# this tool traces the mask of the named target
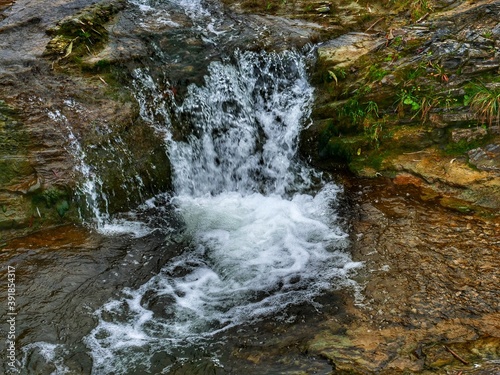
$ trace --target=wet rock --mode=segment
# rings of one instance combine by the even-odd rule
[[[465,111],[448,111],[441,113],[430,113],[428,119],[435,127],[440,128],[444,128],[454,126],[476,125],[478,120],[477,115],[467,110]]]
[[[330,359],[340,370],[382,374],[415,373],[443,374],[463,371],[472,374],[495,373],[500,337],[495,293],[490,289],[500,276],[497,272],[489,273],[500,242],[499,222],[479,220],[438,207],[431,198],[427,201],[417,198],[423,181],[407,173],[396,179],[402,184],[394,185],[386,180],[355,180],[351,186],[354,200],[358,205],[360,215],[353,225],[353,252],[355,259],[366,262],[356,281],[364,284],[361,291],[362,300],[347,306],[352,322],[339,328],[343,324],[340,317],[325,319],[324,330],[308,342],[308,353],[322,355]],[[467,361],[468,365],[462,364],[448,349]],[[485,267],[476,269],[479,263]]]
[[[452,141],[456,143],[462,141],[470,142],[475,140],[484,138],[488,133],[487,129],[486,129],[482,127],[476,127],[478,128],[470,129],[456,129],[452,131]]]
[[[10,73],[24,71],[29,71],[43,53],[50,38],[46,33],[47,29],[54,26],[59,20],[72,14],[79,9],[91,4],[92,0],[79,0],[75,1],[65,0],[56,2],[19,0],[14,2],[12,6],[3,12],[4,19],[0,23],[0,73]]]
[[[369,34],[361,33],[349,33],[337,38],[329,41],[321,45],[318,49],[318,55],[320,64],[327,64],[334,65],[337,67],[344,67],[350,65],[362,56],[380,47],[385,43],[384,39]]]
[[[500,209],[500,179],[497,175],[493,175],[486,170],[474,170],[469,167],[465,159],[447,157],[443,157],[428,149],[420,153],[410,153],[397,156],[384,162],[383,168],[394,169],[405,176],[409,174],[416,177],[425,182],[411,183],[429,191],[433,197],[442,197],[441,204],[447,207],[454,208],[460,211],[471,211],[492,210],[490,214],[495,214],[496,210]],[[404,181],[404,177],[396,177],[396,181]]]
[[[66,58],[79,58],[89,55],[94,55],[103,49],[109,38],[108,32],[105,26],[117,13],[124,9],[125,3],[121,1],[109,1],[95,4],[85,8],[81,11],[66,18],[58,22],[55,26],[48,29],[47,32],[52,38],[47,45],[43,56],[55,57],[59,60]]]

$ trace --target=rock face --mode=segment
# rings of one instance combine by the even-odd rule
[[[131,94],[120,82],[127,69],[118,67],[118,62],[125,64],[135,56],[136,49],[126,50],[116,43],[107,48],[108,55],[118,56],[115,51],[121,49],[123,53],[112,61],[101,59],[85,62],[110,44],[117,34],[109,34],[106,28],[120,20],[118,14],[123,8],[123,2],[93,4],[89,1],[53,3],[43,1],[27,4],[21,0],[3,11],[4,18],[0,23],[0,86],[0,134],[2,141],[0,152],[0,207],[0,223],[3,237],[13,236],[70,221],[80,221],[79,217],[85,210],[86,204],[79,193],[82,179],[81,165],[85,163],[104,176],[99,193],[117,197],[107,209],[112,212],[130,209],[143,198],[168,189],[170,185],[170,171],[169,162],[162,145],[162,138],[140,119],[138,106]],[[123,180],[136,181],[124,187]]]
[[[357,182],[351,189],[355,204],[359,204],[359,217],[353,224],[353,254],[355,259],[365,261],[365,266],[359,275],[360,288],[357,302],[346,307],[352,321],[346,325],[339,319],[324,319],[323,330],[307,343],[307,353],[325,356],[334,364],[336,370],[356,374],[440,374],[453,373],[488,374],[497,372],[500,341],[498,306],[494,284],[500,276],[496,270],[500,223],[480,220],[448,210],[416,197],[417,190],[411,186],[401,187],[385,179]]]
[[[498,159],[485,150],[495,150],[500,141],[498,133],[500,87],[498,81],[500,65],[500,24],[497,16],[500,11],[500,1],[456,4],[451,9],[424,17],[416,23],[380,30],[377,25],[371,30],[372,34],[354,34],[339,37],[319,47],[315,81],[321,89],[313,115],[315,123],[305,134],[303,142],[304,153],[317,155],[316,163],[324,167],[346,165],[355,173],[362,176],[384,176],[395,177],[403,173],[417,177],[418,185],[441,196],[443,204],[459,199],[463,203],[451,205],[474,210],[491,209],[491,214],[497,214],[500,208],[498,170]]]
[[[385,44],[385,40],[375,35],[364,33],[358,33],[352,32],[343,35],[335,39],[323,43],[319,46],[317,51],[319,60],[324,64],[335,66],[337,68],[347,67],[353,64],[359,58],[381,47]]]

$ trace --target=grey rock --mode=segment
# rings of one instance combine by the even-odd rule
[[[469,162],[476,167],[481,170],[494,171],[500,171],[500,144],[490,144],[486,146],[474,149],[468,152]]]

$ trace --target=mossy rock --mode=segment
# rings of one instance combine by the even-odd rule
[[[54,27],[46,31],[52,38],[47,45],[43,56],[55,59],[59,62],[65,61],[78,64],[82,63],[82,58],[88,55],[95,54],[102,50],[106,44],[109,37],[108,32],[105,26],[117,13],[125,8],[125,0],[103,2],[92,5],[84,9],[75,15],[66,18],[62,20]]]
[[[346,137],[340,136],[338,137],[332,137],[328,140],[327,144],[320,148],[319,153],[322,158],[327,158],[337,162],[349,162],[364,150],[370,148],[370,142],[365,136]]]

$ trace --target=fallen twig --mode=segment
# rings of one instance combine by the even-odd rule
[[[422,153],[429,153],[429,151],[422,150],[420,151],[413,152],[407,153],[402,153],[405,155],[410,155]]]
[[[426,13],[426,14],[417,20],[416,23],[419,23],[426,19],[430,14],[431,13]]]
[[[367,32],[371,29],[377,24],[385,18],[383,17],[381,18],[376,21],[370,26],[364,31]]]
[[[470,364],[469,363],[448,347],[444,345],[442,346],[449,352],[457,359],[461,362],[466,365]]]
[[[105,85],[109,85],[108,84],[102,77],[98,76],[99,80],[101,80]]]

